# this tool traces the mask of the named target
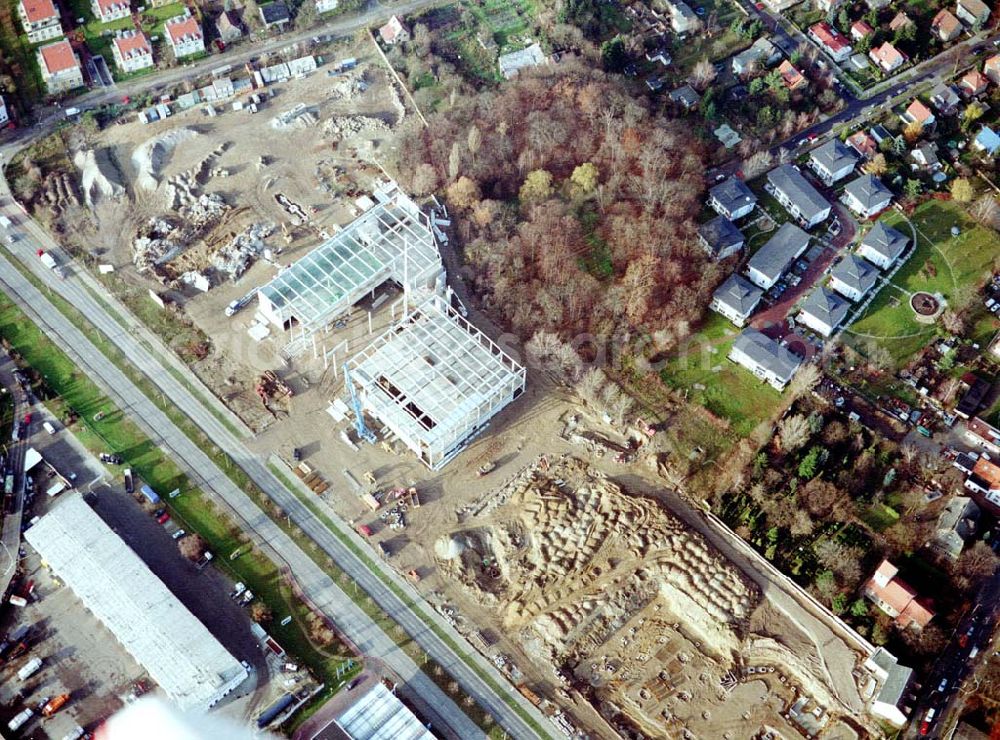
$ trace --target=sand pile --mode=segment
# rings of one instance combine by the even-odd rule
[[[81,172],[81,188],[87,205],[92,207],[97,200],[95,196],[106,199],[119,199],[125,192],[124,187],[117,181],[117,177],[107,160],[100,162],[94,150],[79,150],[74,157],[73,162]]]
[[[199,135],[196,131],[186,128],[179,128],[163,133],[151,138],[135,149],[132,155],[132,162],[137,172],[136,182],[138,187],[153,192],[158,186],[158,175],[168,160],[170,155],[176,146]]]

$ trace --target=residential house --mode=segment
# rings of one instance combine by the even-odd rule
[[[67,91],[84,85],[83,77],[79,59],[68,40],[61,40],[40,47],[37,51],[37,57],[43,81],[49,93],[54,94]]]
[[[944,115],[950,115],[954,113],[961,102],[961,98],[952,86],[944,83],[939,83],[931,92],[931,103],[934,108]]]
[[[826,22],[818,22],[809,27],[808,36],[816,43],[838,64],[847,60],[853,51],[848,39]]]
[[[901,115],[902,121],[907,124],[916,123],[920,124],[921,129],[925,129],[935,124],[935,117],[932,111],[923,103],[918,99],[914,99]]]
[[[858,160],[858,156],[847,146],[838,139],[832,139],[809,153],[809,166],[817,174],[824,184],[828,186],[849,175],[853,170]]]
[[[802,359],[777,342],[756,329],[745,329],[734,341],[728,357],[731,360],[744,367],[779,391],[786,387],[802,363]]]
[[[992,388],[993,384],[971,373],[967,373],[961,380],[965,387],[965,391],[955,408],[956,416],[967,420],[975,416]]]
[[[745,183],[735,177],[731,177],[719,184],[712,187],[709,191],[709,199],[708,203],[716,212],[732,221],[736,221],[752,212],[757,200],[756,196]]]
[[[790,164],[784,164],[770,171],[767,176],[769,189],[790,214],[804,224],[807,229],[824,221],[830,214],[831,206],[815,188],[811,185],[797,168]]]
[[[973,141],[973,149],[983,152],[992,157],[1000,150],[1000,137],[993,129],[988,126],[983,126]]]
[[[863,71],[869,68],[871,65],[868,58],[862,53],[855,53],[850,58],[849,63],[856,71]]]
[[[996,507],[1000,507],[1000,468],[987,453],[982,453],[976,462],[972,471],[964,482],[964,487],[971,492],[980,496],[987,502]]]
[[[851,25],[850,32],[852,39],[858,42],[874,32],[872,26],[863,20],[858,20]]]
[[[990,10],[988,5],[981,0],[957,0],[956,15],[963,22],[971,26],[981,26],[986,23],[990,15]]]
[[[964,436],[969,443],[983,448],[988,452],[994,455],[1000,455],[1000,431],[977,416],[967,421]]]
[[[967,542],[975,536],[980,516],[980,509],[970,497],[964,496],[955,496],[949,502],[945,508],[940,514],[935,532],[928,544],[931,550],[953,561],[957,560]]]
[[[914,628],[919,630],[926,626],[934,617],[934,612],[918,600],[917,593],[909,584],[897,577],[898,570],[889,560],[883,560],[871,578],[863,585],[862,594],[882,611],[894,619],[898,627],[902,629]]]
[[[884,73],[891,73],[903,66],[906,60],[906,56],[892,45],[890,42],[886,41],[876,48],[869,51],[869,57]]]
[[[830,288],[851,301],[860,301],[875,285],[878,278],[878,269],[869,262],[855,254],[849,253],[833,267],[830,276]]]
[[[743,327],[759,303],[763,295],[763,291],[738,274],[733,274],[723,282],[721,286],[714,292],[710,308],[726,318],[739,327]]]
[[[860,155],[863,159],[869,159],[875,155],[878,151],[878,144],[871,135],[864,131],[858,131],[846,138],[846,143]]]
[[[737,253],[743,248],[745,241],[743,234],[729,219],[724,216],[720,215],[699,227],[698,238],[708,254],[715,261],[725,259]]]
[[[9,122],[10,118],[7,106],[4,97],[0,94],[0,126],[6,125]]]
[[[667,0],[671,18],[671,26],[674,32],[678,34],[686,34],[697,30],[700,26],[700,22],[696,14],[689,5],[681,0]]]
[[[339,7],[339,0],[316,0],[316,8],[317,14],[323,14],[331,12],[335,10]]]
[[[498,59],[499,70],[505,79],[511,79],[517,76],[521,70],[546,64],[548,59],[537,42],[536,42],[521,50],[501,55]]]
[[[846,318],[850,309],[850,305],[847,301],[836,294],[827,290],[822,286],[816,285],[806,296],[799,306],[800,310],[796,317],[796,323],[808,327],[827,339]]]
[[[287,5],[281,0],[277,0],[258,7],[262,23],[266,29],[276,28],[280,31],[284,29],[291,20],[291,14]]]
[[[405,42],[410,39],[410,33],[398,16],[393,15],[386,24],[379,28],[379,35],[383,42],[388,45],[393,45]]]
[[[664,84],[663,80],[658,77],[649,77],[645,82],[648,89],[652,92],[659,92],[663,88]]]
[[[863,219],[870,218],[888,207],[892,200],[892,193],[878,178],[870,174],[865,174],[849,183],[845,188],[841,200],[857,215]]]
[[[899,11],[889,23],[889,31],[894,33],[905,27],[913,24],[912,20],[905,12]]]
[[[880,647],[864,662],[864,667],[872,672],[876,679],[878,690],[873,697],[870,707],[870,714],[900,729],[906,724],[910,705],[910,696],[913,683],[913,670],[898,663],[897,659],[884,648]]]
[[[973,68],[963,76],[958,84],[962,93],[968,97],[973,97],[985,92],[988,87],[989,80],[984,74]]]
[[[672,102],[681,106],[686,110],[691,110],[696,108],[701,98],[699,94],[689,85],[686,84],[670,92],[669,97]]]
[[[1000,54],[998,54],[988,58],[984,64],[983,73],[995,84],[1000,85]]]
[[[931,31],[940,40],[946,43],[955,40],[961,33],[963,29],[962,25],[958,18],[947,9],[942,9],[933,18],[931,24]]]
[[[63,36],[63,31],[58,10],[52,0],[21,0],[17,5],[17,11],[29,42],[38,43]]]
[[[96,18],[101,22],[106,23],[123,18],[129,17],[132,11],[129,0],[91,0],[91,8]]]
[[[154,62],[151,43],[144,33],[134,30],[128,31],[120,31],[113,40],[112,49],[115,64],[121,71],[129,73],[153,67]]]
[[[914,168],[926,171],[935,171],[941,168],[941,164],[934,143],[924,142],[912,150],[910,153]]]
[[[856,253],[882,270],[890,269],[905,251],[910,240],[899,231],[879,221],[862,238],[857,248]]]
[[[224,43],[229,44],[239,40],[243,34],[243,29],[241,21],[235,11],[229,10],[224,10],[218,17],[216,21],[216,29],[218,36]]]
[[[659,47],[657,48],[646,52],[645,57],[647,61],[660,63],[662,66],[667,67],[672,63],[672,57],[669,51],[666,47]]]
[[[164,31],[175,58],[180,58],[205,51],[204,36],[198,20],[192,16],[188,10],[182,15],[171,18],[165,22]]]
[[[756,67],[771,67],[780,60],[781,54],[777,47],[768,39],[763,37],[758,39],[747,49],[733,56],[731,64],[733,73],[738,76],[744,74]]]
[[[804,88],[808,86],[808,80],[787,60],[783,60],[777,68],[787,89],[791,91],[796,91]]]
[[[785,223],[775,233],[750,259],[746,267],[749,280],[762,289],[767,290],[774,286],[791,265],[809,246],[809,236],[795,224]]]

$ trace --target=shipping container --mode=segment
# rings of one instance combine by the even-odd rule
[[[65,483],[61,481],[57,481],[57,482],[47,489],[46,493],[48,497],[54,497],[66,489],[67,487]]]

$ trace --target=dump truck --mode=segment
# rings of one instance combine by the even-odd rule
[[[19,680],[23,681],[36,673],[42,666],[42,659],[38,657],[35,657],[23,666],[21,668],[17,673]]]
[[[42,715],[45,717],[50,717],[54,714],[68,702],[70,698],[70,694],[62,694],[53,698],[45,704],[41,711]]]

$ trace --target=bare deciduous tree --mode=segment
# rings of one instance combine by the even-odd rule
[[[784,417],[778,425],[778,433],[776,441],[784,452],[791,452],[800,447],[808,441],[811,432],[807,418],[799,414],[795,414]]]
[[[193,562],[201,560],[207,548],[207,543],[197,534],[193,533],[185,536],[180,539],[178,543],[179,550],[184,557]]]
[[[691,77],[692,85],[698,89],[703,90],[715,80],[717,73],[714,65],[707,57],[703,57],[693,68]]]
[[[771,169],[774,163],[774,159],[769,150],[763,150],[756,152],[748,157],[744,163],[743,170],[745,179],[749,180],[753,179]]]

